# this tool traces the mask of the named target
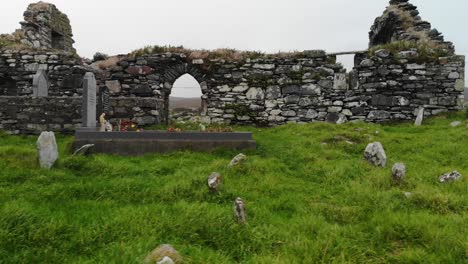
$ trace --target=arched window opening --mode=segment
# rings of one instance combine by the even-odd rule
[[[197,117],[200,116],[202,109],[202,94],[201,87],[199,83],[194,77],[189,74],[184,74],[175,81],[172,88],[169,100],[169,119],[171,122],[192,121],[196,121]]]

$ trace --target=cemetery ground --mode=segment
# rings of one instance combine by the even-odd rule
[[[247,160],[236,167],[228,168],[227,164],[238,152],[223,150],[207,153],[178,152],[164,155],[157,154],[140,157],[124,157],[107,155],[71,156],[69,148],[73,137],[59,135],[60,159],[51,171],[38,169],[34,136],[0,136],[0,263],[141,263],[147,254],[160,244],[172,244],[182,255],[185,263],[465,263],[467,258],[468,184],[468,130],[464,121],[461,126],[451,127],[450,122],[467,119],[464,113],[444,115],[425,120],[423,126],[416,127],[409,123],[381,125],[363,123],[338,125],[315,123],[303,125],[292,124],[271,128],[236,127],[236,131],[252,131],[259,149],[246,152]],[[388,160],[386,168],[374,167],[362,159],[366,144],[380,140],[386,151]],[[247,224],[242,226],[233,220],[232,205],[237,196],[244,200],[247,212]],[[393,183],[390,167],[397,162],[404,162],[409,170],[403,183]],[[215,170],[223,176],[223,184],[218,194],[209,192],[206,183],[207,177]],[[457,169],[463,176],[459,181],[444,184],[438,181],[438,176]]]

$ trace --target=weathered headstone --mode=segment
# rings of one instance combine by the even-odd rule
[[[398,181],[402,181],[405,178],[406,174],[406,168],[405,164],[401,163],[396,163],[392,168],[392,175],[394,180],[398,182]]]
[[[54,132],[42,132],[39,137],[36,143],[37,148],[40,167],[43,168],[50,169],[58,158],[58,149],[55,137]]]
[[[371,163],[376,166],[385,167],[387,159],[386,154],[382,145],[380,142],[369,143],[365,150],[364,157],[365,159]]]
[[[233,167],[239,164],[243,161],[247,159],[247,156],[241,153],[239,154],[231,160],[231,161],[228,166],[229,167]]]
[[[415,126],[421,126],[423,121],[424,115],[424,111],[426,110],[422,107],[417,110],[417,117],[415,121]]]
[[[208,177],[208,184],[209,190],[213,192],[217,192],[221,184],[222,180],[221,176],[219,173],[215,172]]]
[[[234,208],[233,206],[234,214],[234,215],[238,223],[245,224],[246,222],[246,217],[245,206],[244,202],[241,198],[237,198],[234,203]]]
[[[94,74],[90,72],[85,74],[83,81],[83,95],[82,118],[82,126],[88,128],[96,128],[96,80]]]
[[[49,85],[50,87],[46,72],[45,70],[38,70],[36,74],[34,75],[33,80],[33,96],[38,97],[47,97],[48,95]]]

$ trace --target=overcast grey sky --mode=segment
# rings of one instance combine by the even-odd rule
[[[242,50],[256,50],[268,52],[320,49],[330,52],[366,49],[368,42],[368,31],[375,18],[381,15],[390,0],[160,0],[48,0],[70,17],[73,28],[76,49],[81,56],[90,57],[98,51],[110,54],[124,54],[146,45],[180,45],[196,49],[234,48]],[[423,19],[432,23],[433,27],[444,33],[446,39],[455,43],[458,54],[468,55],[468,31],[466,13],[468,9],[468,0],[411,0],[413,4],[417,5]],[[0,33],[9,33],[18,28],[24,11],[31,0],[2,0]],[[348,68],[352,57],[341,58]],[[184,80],[182,86],[193,86],[193,82]],[[193,93],[184,91],[188,96]]]

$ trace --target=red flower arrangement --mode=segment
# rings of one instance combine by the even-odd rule
[[[119,126],[120,130],[119,131],[127,132],[128,131],[139,132],[144,130],[139,128],[138,128],[137,124],[134,122],[130,120],[120,120]]]

